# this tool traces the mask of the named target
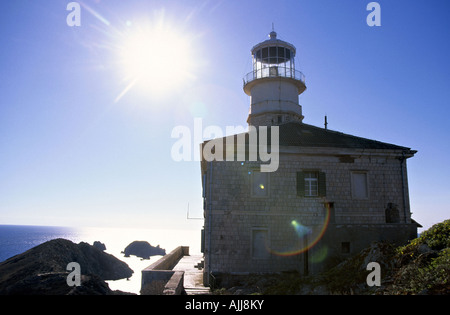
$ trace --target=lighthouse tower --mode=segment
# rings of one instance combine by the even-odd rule
[[[290,43],[277,39],[277,33],[273,30],[269,35],[269,39],[258,44],[252,48],[253,70],[244,77],[244,92],[251,97],[249,115],[247,121],[250,126],[271,126],[293,121],[302,122],[303,119],[302,110],[298,100],[299,95],[306,90],[305,79],[304,75],[295,68],[295,62],[296,48]]]

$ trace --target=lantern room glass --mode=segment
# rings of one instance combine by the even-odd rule
[[[286,77],[295,78],[295,68],[294,53],[288,48],[280,46],[269,46],[258,49],[254,52],[253,57],[253,79],[257,79],[267,77],[274,77],[279,76]]]

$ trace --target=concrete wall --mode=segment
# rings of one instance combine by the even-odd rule
[[[291,121],[296,121],[301,122],[303,119],[302,108],[299,104],[298,91],[298,87],[289,80],[279,79],[280,80],[275,79],[271,80],[262,80],[251,89],[251,103],[247,122],[251,125],[256,126],[268,126]],[[281,121],[278,123],[278,116],[281,116]]]
[[[171,270],[178,262],[183,256],[188,256],[189,254],[189,247],[184,246],[180,246],[176,248],[173,251],[166,255],[162,257],[157,261],[149,266],[143,270],[147,270],[151,271],[156,270]]]
[[[298,104],[299,95],[297,86],[290,80],[286,80],[285,78],[274,78],[270,79],[266,79],[258,81],[258,83],[253,86],[251,90],[251,106],[261,103],[266,103],[269,99],[269,102],[272,101],[284,102]],[[280,109],[280,110],[284,108],[282,103],[274,103],[273,105],[275,109]],[[256,111],[257,114],[257,108],[254,108]]]
[[[141,288],[141,294],[153,294],[176,295],[181,294],[183,290],[184,272],[180,271],[172,271],[172,269],[182,257],[189,254],[189,247],[180,246],[143,270],[142,269]]]

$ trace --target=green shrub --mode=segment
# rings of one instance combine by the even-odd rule
[[[400,268],[397,274],[397,286],[403,288],[403,292],[415,294],[421,293],[432,294],[450,294],[450,219],[440,223],[436,224],[406,245],[398,248],[397,253],[400,264]],[[425,250],[420,250],[421,245],[426,245]]]
[[[433,258],[430,263],[424,266],[425,267],[414,268],[414,265],[410,265],[407,271],[403,275],[403,277],[408,279],[407,284],[405,288],[408,293],[419,294],[417,293],[438,294],[448,294],[450,291],[450,248],[442,250],[437,258]]]
[[[450,247],[450,220],[446,220],[441,223],[433,225],[431,228],[421,234],[420,238],[424,242],[433,250],[440,250],[445,248]]]
[[[418,249],[420,245],[427,245],[430,249],[435,250],[440,250],[445,248],[450,247],[450,220],[447,220],[440,223],[434,225],[429,229],[425,231],[417,238],[413,240],[408,244],[404,246],[398,247],[397,253],[405,258],[415,259],[420,254]]]

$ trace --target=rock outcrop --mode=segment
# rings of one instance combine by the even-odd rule
[[[83,294],[113,294],[104,280],[115,280],[132,277],[133,272],[126,263],[109,254],[103,252],[84,242],[77,244],[65,239],[55,239],[42,244],[0,263],[0,294]],[[76,262],[81,266],[81,287],[71,287],[66,284],[67,277],[72,270],[65,270],[70,262]]]
[[[93,246],[98,249],[102,251],[105,251],[106,249],[106,248],[105,244],[98,241],[94,241]]]
[[[53,272],[51,273],[38,274],[36,275],[27,277],[8,286],[6,290],[1,291],[0,294],[15,295],[133,295],[129,293],[116,290],[115,291],[111,290],[106,282],[96,275],[81,275],[81,285],[72,287],[68,286],[66,282],[67,277],[70,273],[66,272]]]
[[[122,253],[124,253],[126,258],[127,257],[131,256],[129,255],[134,255],[138,257],[140,257],[144,259],[150,259],[150,256],[160,255],[164,256],[166,253],[165,249],[161,249],[159,245],[155,247],[154,247],[147,242],[145,241],[134,241],[128,245]]]

